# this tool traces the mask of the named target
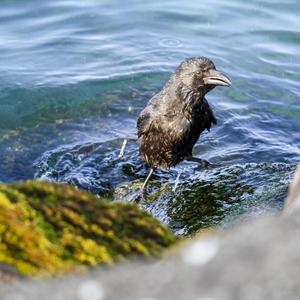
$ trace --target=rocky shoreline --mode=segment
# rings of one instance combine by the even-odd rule
[[[299,263],[300,259],[300,243],[298,239],[300,208],[300,166],[290,187],[284,212],[278,216],[265,217],[222,231],[206,231],[190,241],[174,247],[178,239],[151,217],[134,206],[117,203],[110,203],[70,187],[49,183],[32,181],[9,186],[0,186],[2,206],[8,205],[3,195],[9,200],[10,205],[19,203],[12,200],[16,192],[32,197],[29,202],[34,207],[36,202],[49,208],[47,201],[54,201],[58,213],[64,207],[63,203],[69,199],[91,203],[97,202],[102,207],[102,211],[118,209],[118,213],[124,214],[119,231],[125,227],[130,227],[128,235],[138,243],[144,244],[146,251],[138,247],[133,247],[135,256],[139,258],[153,256],[160,257],[169,249],[167,256],[158,261],[129,261],[124,253],[112,256],[110,260],[122,262],[111,268],[104,268],[100,266],[88,272],[56,279],[38,281],[18,280],[17,284],[6,286],[2,284],[1,293],[3,299],[20,299],[25,300],[46,299],[82,299],[123,299],[200,299],[204,300],[235,299],[298,299],[300,291],[298,280],[300,273]],[[74,217],[68,220],[80,233],[84,225],[80,222],[74,222]],[[62,204],[53,199],[53,192],[62,196]],[[37,197],[48,195],[43,201],[37,201]],[[96,212],[96,207],[90,210],[84,210],[83,213]],[[139,222],[132,222],[132,215],[138,218]],[[136,235],[142,227],[144,234]],[[80,261],[79,265],[89,265]]]

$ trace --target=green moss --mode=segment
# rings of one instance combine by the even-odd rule
[[[176,240],[173,234],[147,213],[130,204],[107,201],[66,185],[41,181],[29,181],[10,185],[0,185],[0,262],[14,265],[21,274],[31,276],[49,276],[75,270],[81,270],[100,264],[109,266],[120,260],[124,261],[132,256],[160,256],[164,249],[173,244]]]

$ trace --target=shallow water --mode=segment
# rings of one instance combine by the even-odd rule
[[[234,84],[230,89],[217,88],[206,97],[213,107],[219,123],[201,137],[194,154],[223,165],[216,170],[197,172],[194,165],[184,164],[169,173],[163,171],[152,181],[151,191],[154,196],[143,206],[178,232],[190,233],[212,224],[221,225],[280,209],[293,169],[300,159],[300,1],[295,1],[210,1],[154,1],[146,2],[130,0],[126,2],[117,1],[32,1],[3,0],[0,11],[0,130],[1,134],[0,157],[0,180],[7,182],[35,177],[70,182],[98,194],[105,193],[111,196],[120,194],[129,199],[136,190],[127,187],[141,182],[146,171],[136,152],[136,145],[130,142],[122,159],[117,157],[124,136],[135,134],[135,118],[151,96],[160,89],[175,67],[186,57],[203,55],[212,58],[218,68],[229,74]],[[171,192],[179,169],[183,169],[177,193]],[[220,177],[224,178],[225,192]],[[239,169],[238,175],[230,176]]]

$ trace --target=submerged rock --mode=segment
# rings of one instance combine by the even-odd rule
[[[110,266],[116,262],[126,260],[130,257],[140,257],[161,256],[163,251],[177,240],[172,233],[147,213],[130,204],[109,202],[102,198],[98,198],[83,191],[78,190],[70,186],[42,181],[28,181],[10,185],[0,185],[0,263],[14,266],[19,274],[34,276],[47,276],[75,270],[84,270],[88,267],[100,264]]]

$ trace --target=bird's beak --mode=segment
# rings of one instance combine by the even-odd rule
[[[208,85],[221,86],[231,86],[232,83],[228,77],[224,74],[216,70],[212,70],[214,69],[210,70],[206,77],[204,79],[204,84]]]

